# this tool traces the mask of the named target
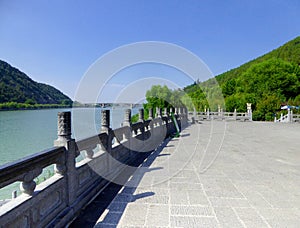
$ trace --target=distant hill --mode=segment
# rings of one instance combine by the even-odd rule
[[[32,105],[37,104],[57,104],[68,105],[72,104],[72,100],[57,89],[49,85],[44,84],[40,83],[34,81],[24,73],[4,61],[0,60],[0,103],[16,102],[17,103],[24,103]]]
[[[256,120],[272,120],[275,112],[279,109],[281,104],[286,103],[293,105],[300,105],[300,36],[278,48],[266,54],[244,64],[237,68],[228,71],[215,77],[222,89],[225,101],[227,111],[233,111],[235,107],[239,111],[245,111],[247,102],[252,103],[253,111],[253,118]],[[201,110],[206,105],[205,96],[199,87],[195,84],[188,86],[183,90],[191,97],[195,104],[197,109]],[[210,79],[206,81],[198,84],[206,89],[205,94],[213,94],[217,85]]]

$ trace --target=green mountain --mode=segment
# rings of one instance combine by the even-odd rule
[[[67,105],[72,104],[72,100],[61,92],[52,86],[40,83],[34,81],[24,73],[9,64],[5,62],[0,60],[0,103],[10,103],[8,102],[25,103],[30,105],[39,104],[60,104]]]
[[[286,103],[293,105],[300,105],[300,37],[297,37],[280,47],[266,54],[244,64],[239,67],[219,75],[215,77],[219,85],[218,85],[211,79],[201,83],[188,86],[184,90],[192,99],[197,109],[201,110],[207,103],[204,97],[208,94],[212,96],[217,86],[221,86],[223,95],[225,99],[225,109],[232,112],[236,107],[238,111],[245,111],[246,103],[252,103],[253,113],[254,120],[271,120],[281,104]],[[204,88],[201,91],[200,87]]]

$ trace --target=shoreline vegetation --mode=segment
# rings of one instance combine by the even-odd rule
[[[61,104],[46,104],[26,103],[10,102],[0,103],[0,111],[7,111],[28,110],[34,110],[47,109],[68,108],[104,108],[121,107],[126,108],[124,107],[130,108],[134,108],[139,107],[143,104],[139,104],[119,103],[89,103],[85,104],[75,101],[73,103]]]
[[[0,106],[0,111],[9,111],[26,110],[31,110],[48,109],[65,108],[70,108],[74,107],[71,105],[53,104],[31,104],[12,102],[8,102],[6,103],[1,103]]]

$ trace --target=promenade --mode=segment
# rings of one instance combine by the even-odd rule
[[[188,126],[181,134],[181,137],[169,140],[152,154],[132,176],[128,183],[124,186],[97,220],[95,227],[300,227],[300,124],[284,124],[253,122],[233,122],[209,121]],[[89,215],[85,215],[86,220]]]

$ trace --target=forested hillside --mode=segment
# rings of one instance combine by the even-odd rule
[[[247,102],[252,104],[254,120],[272,120],[274,113],[280,109],[280,105],[284,103],[291,105],[300,105],[300,37],[297,38],[274,50],[262,56],[220,75],[216,76],[219,85],[212,80],[205,81],[198,84],[196,83],[185,88],[184,90],[192,99],[196,109],[203,110],[208,104],[205,97],[209,94],[212,95],[216,89],[217,85],[221,87],[223,95],[225,99],[225,109],[232,112],[236,107],[238,111],[245,111]]]
[[[0,104],[22,104],[34,105],[37,104],[57,104],[68,105],[72,104],[72,100],[54,87],[41,83],[36,82],[31,79],[27,75],[16,68],[5,62],[0,60]]]

